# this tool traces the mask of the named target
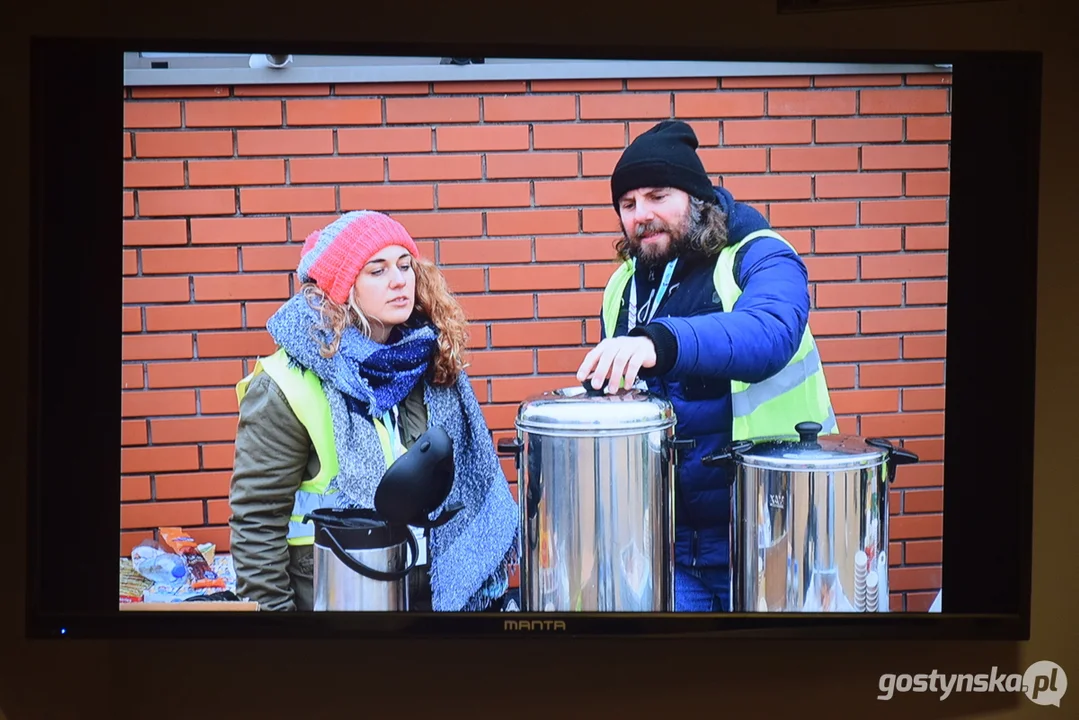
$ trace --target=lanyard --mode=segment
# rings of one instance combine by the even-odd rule
[[[644,323],[649,323],[654,316],[667,289],[677,262],[677,257],[668,263],[666,267],[654,299],[648,309]],[[635,272],[631,282],[629,303],[628,324],[627,331],[632,330],[638,323],[637,310],[637,294]],[[636,261],[634,261],[634,272],[636,269]]]
[[[398,428],[398,411],[396,406],[395,406],[383,414],[382,421],[389,435],[391,444],[392,455],[395,460],[399,458],[406,452]]]

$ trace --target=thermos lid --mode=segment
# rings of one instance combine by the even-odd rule
[[[668,429],[676,423],[673,408],[670,402],[645,390],[633,388],[611,393],[593,389],[590,384],[551,391],[529,397],[520,405],[515,425],[521,431],[552,435],[582,436],[634,434]]]
[[[402,456],[389,466],[379,483],[374,496],[374,508],[382,518],[393,524],[427,527],[430,523],[429,516],[447,500],[453,488],[455,469],[452,440],[444,429],[435,424],[422,434]]]
[[[889,459],[891,448],[886,442],[870,440],[857,436],[840,434],[820,435],[821,425],[813,422],[796,424],[793,435],[748,441],[736,444],[737,461],[748,467],[792,471],[844,471],[854,469],[875,467],[884,463]]]
[[[359,550],[389,547],[406,541],[405,534],[410,532],[405,525],[390,524],[373,509],[351,508],[318,508],[305,515],[304,521],[310,521],[314,524],[316,543],[325,544],[323,540],[329,535],[346,550]]]

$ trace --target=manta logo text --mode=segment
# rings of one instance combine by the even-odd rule
[[[503,624],[503,629],[507,631],[530,632],[539,632],[566,631],[566,625],[564,621],[558,620],[505,620]]]

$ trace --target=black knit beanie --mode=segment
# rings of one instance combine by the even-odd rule
[[[642,187],[674,187],[705,201],[715,201],[715,191],[696,152],[699,142],[692,128],[682,121],[668,120],[659,123],[635,139],[626,149],[616,165],[611,177],[612,198],[617,210],[619,198],[627,192]]]

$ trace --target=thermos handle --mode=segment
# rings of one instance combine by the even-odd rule
[[[337,558],[347,567],[357,573],[371,579],[390,582],[402,579],[414,568],[419,556],[419,550],[417,541],[411,530],[406,530],[406,539],[410,553],[410,562],[401,572],[385,572],[372,569],[349,555],[344,550],[328,528],[323,528],[322,534],[327,540],[329,548]]]
[[[425,520],[424,522],[416,523],[416,526],[426,529],[432,529],[440,527],[446,524],[456,516],[465,507],[464,503],[459,502],[455,502],[449,504],[437,518],[433,520]]]

